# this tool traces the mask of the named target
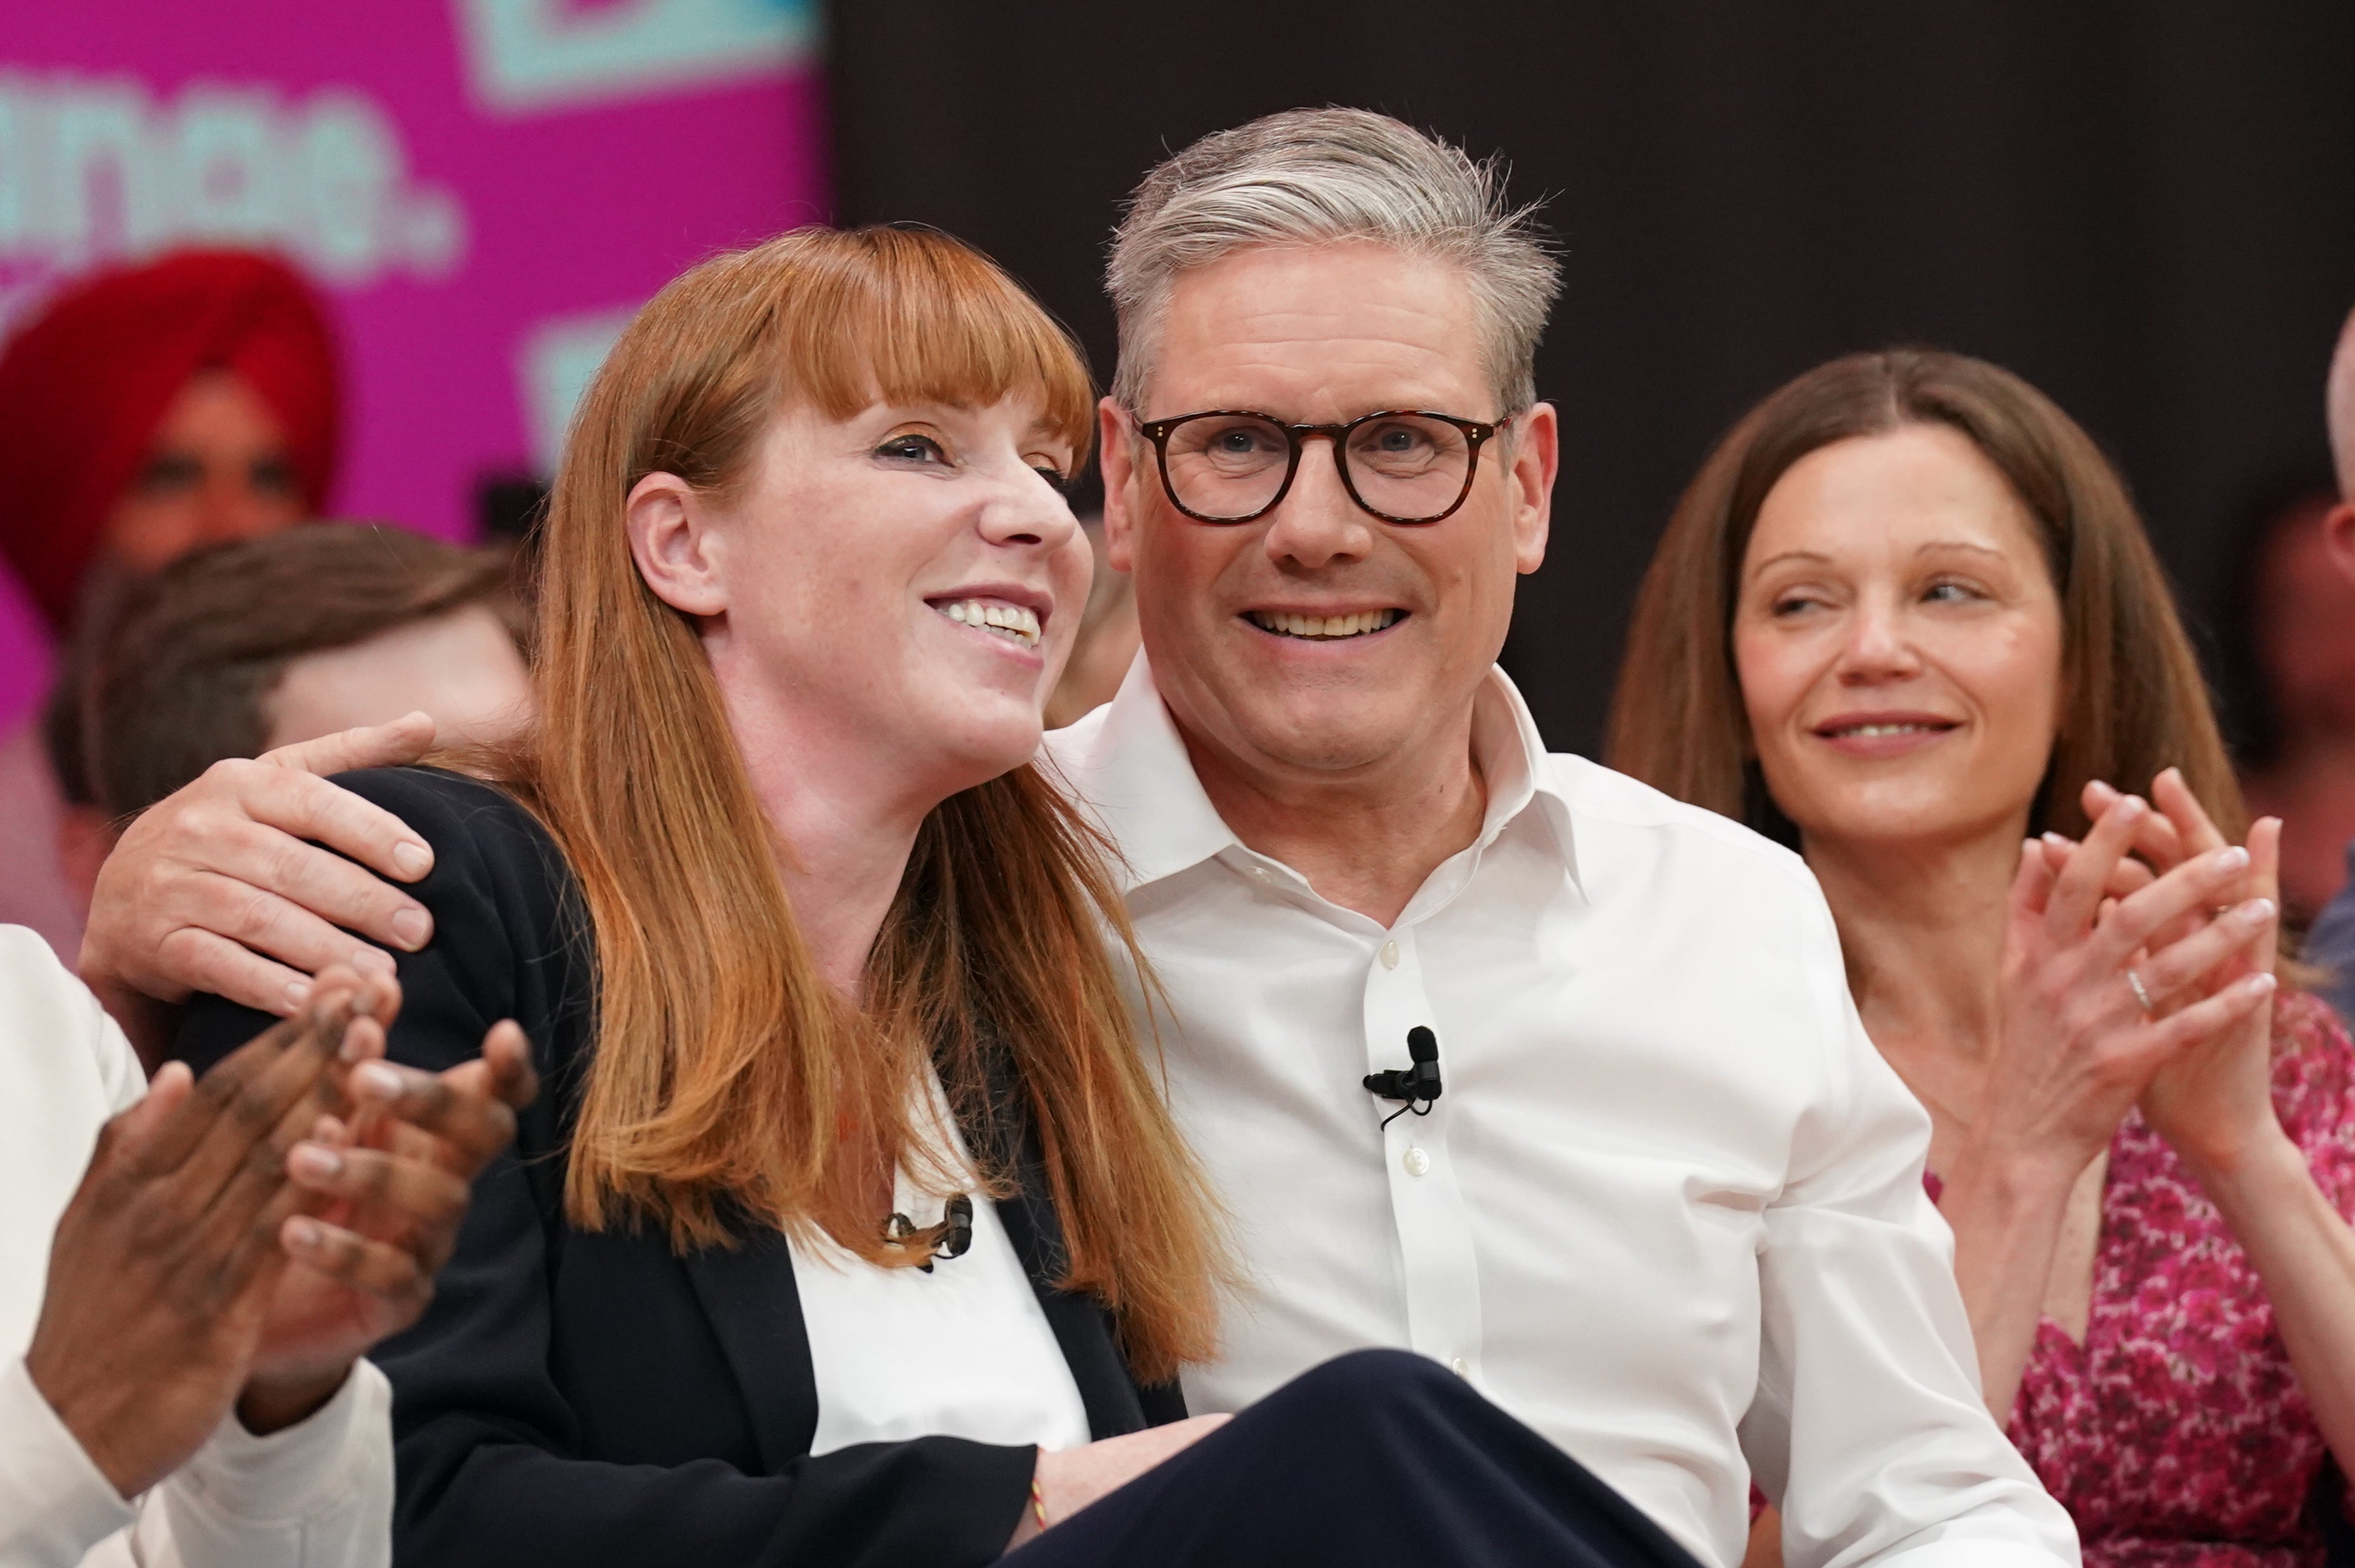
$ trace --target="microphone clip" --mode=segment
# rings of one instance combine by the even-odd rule
[[[915,1265],[921,1272],[931,1274],[937,1261],[956,1259],[969,1250],[973,1235],[973,1207],[970,1196],[959,1192],[946,1200],[941,1223],[919,1229],[904,1212],[890,1213],[885,1228],[886,1245],[925,1245],[929,1250],[926,1260]]]
[[[1400,1103],[1400,1110],[1384,1119],[1382,1125],[1411,1110],[1418,1116],[1426,1115],[1444,1090],[1435,1036],[1428,1027],[1418,1025],[1409,1030],[1407,1041],[1411,1065],[1404,1069],[1394,1069],[1365,1074],[1362,1087],[1379,1098]]]

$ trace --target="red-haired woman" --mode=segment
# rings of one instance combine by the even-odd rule
[[[2073,421],[2019,379],[1980,360],[1913,350],[1849,357],[1818,368],[1775,392],[1721,441],[1680,503],[1644,586],[1614,715],[1613,765],[1782,838],[1804,854],[1832,905],[1867,1032],[1932,1115],[1931,1184],[1950,1223],[1988,1403],[2078,1526],[2090,1563],[2315,1564],[2323,1548],[2307,1506],[2328,1456],[2355,1467],[2355,1051],[2320,1003],[2275,981],[2277,821],[2244,827],[2242,805],[2169,593],[2120,480]]]
[[[1090,582],[1089,551],[1059,487],[1084,453],[1093,405],[1077,350],[1036,304],[986,259],[935,233],[804,230],[698,266],[647,305],[611,354],[579,413],[545,527],[536,734],[487,765],[505,788],[426,768],[354,775],[350,783],[431,841],[432,941],[400,962],[406,1000],[389,1050],[421,1064],[469,1054],[485,1019],[514,1015],[532,1037],[550,1093],[522,1123],[517,1157],[487,1177],[431,1316],[380,1359],[396,1389],[399,1559],[426,1564],[962,1565],[1017,1554],[1031,1564],[1498,1564],[1587,1560],[1689,1568],[1690,1557],[1568,1459],[1430,1360],[1365,1351],[1313,1371],[1229,1424],[1183,1420],[1174,1373],[1209,1349],[1221,1264],[1205,1190],[1164,1109],[1105,947],[1127,924],[1077,811],[1028,764]],[[216,1001],[192,1008],[181,1043],[201,1060],[248,1031],[250,1017]]]

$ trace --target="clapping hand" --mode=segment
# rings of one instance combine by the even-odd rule
[[[353,1118],[325,1117],[287,1157],[293,1179],[325,1202],[285,1224],[285,1249],[293,1262],[278,1284],[239,1412],[248,1427],[263,1432],[298,1421],[333,1395],[358,1355],[418,1320],[431,1299],[432,1276],[451,1254],[474,1178],[512,1140],[516,1112],[531,1103],[538,1085],[523,1031],[510,1020],[493,1027],[479,1059],[435,1074],[374,1059],[360,1062],[347,1075]]]
[[[2145,1116],[2197,1173],[2229,1169],[2258,1146],[2283,1136],[2271,1099],[2271,1007],[2253,1005],[2232,1009],[2157,1072],[2139,1101]],[[2149,989],[2155,1013],[2176,1016],[2237,995],[2260,1003],[2272,996],[2278,934],[2279,819],[2264,818],[2251,828],[2244,871],[2209,903],[2191,910],[2153,940],[2179,945],[2199,938],[2219,952],[2217,962],[2186,977],[2154,964]],[[2159,809],[2137,824],[2135,847],[2163,874],[2197,858],[2228,852],[2229,845],[2177,770],[2169,769],[2154,781],[2153,800]],[[2088,784],[2083,800],[2089,815],[2114,809],[2121,798],[2115,789],[2098,782]]]
[[[91,1165],[58,1227],[42,1309],[26,1360],[32,1381],[100,1469],[125,1498],[147,1489],[194,1454],[233,1405],[249,1429],[264,1434],[300,1420],[333,1396],[366,1349],[416,1320],[431,1298],[432,1275],[450,1255],[474,1177],[505,1147],[538,1085],[522,1032],[510,1021],[493,1028],[481,1058],[435,1075],[382,1061],[386,1028],[399,1007],[399,987],[389,977],[333,967],[321,975],[302,1014],[270,1029],[196,1081],[181,1062],[162,1067],[145,1096],[102,1128]]]
[[[165,1064],[144,1096],[101,1128],[89,1169],[58,1224],[40,1315],[26,1359],[31,1381],[108,1480],[126,1498],[144,1491],[184,1462],[219,1423],[247,1379],[270,1302],[288,1263],[279,1239],[311,1197],[286,1179],[286,1156],[322,1118],[344,1113],[343,1072],[383,1049],[378,1013],[389,1012],[397,994],[390,980],[332,969],[322,976],[304,1013],[262,1033],[196,1083],[184,1064]]]
[[[1991,1077],[1987,1134],[2013,1144],[2016,1157],[2054,1162],[2054,1176],[2070,1180],[2107,1143],[2120,1119],[2170,1064],[2259,1012],[2272,982],[2225,979],[2258,924],[2270,930],[2271,908],[2243,905],[2228,919],[2208,920],[2203,913],[2246,883],[2249,856],[2221,842],[2179,845],[2176,857],[2158,876],[2129,859],[2128,851],[2153,837],[2154,814],[2144,801],[2111,791],[2103,799],[2082,845],[2053,837],[2025,853],[2012,891],[2005,963],[2003,1061]]]

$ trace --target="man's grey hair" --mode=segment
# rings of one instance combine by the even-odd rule
[[[1470,293],[1484,364],[1503,417],[1524,411],[1535,400],[1533,357],[1560,283],[1560,268],[1533,221],[1534,206],[1508,207],[1500,160],[1476,161],[1462,150],[1385,115],[1356,109],[1287,111],[1202,138],[1153,169],[1135,189],[1112,246],[1106,280],[1118,319],[1119,357],[1112,395],[1138,414],[1171,289],[1179,274],[1246,249],[1364,240],[1460,267]]]
[[[2351,312],[2343,328],[2331,365],[2327,384],[2327,420],[2328,434],[2341,499],[2355,501],[2355,312]]]

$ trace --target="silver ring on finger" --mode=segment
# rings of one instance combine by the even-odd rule
[[[2155,1012],[2154,1001],[2135,968],[2129,966],[2124,972],[2124,976],[2135,997],[2146,1016],[2152,1016]]]

